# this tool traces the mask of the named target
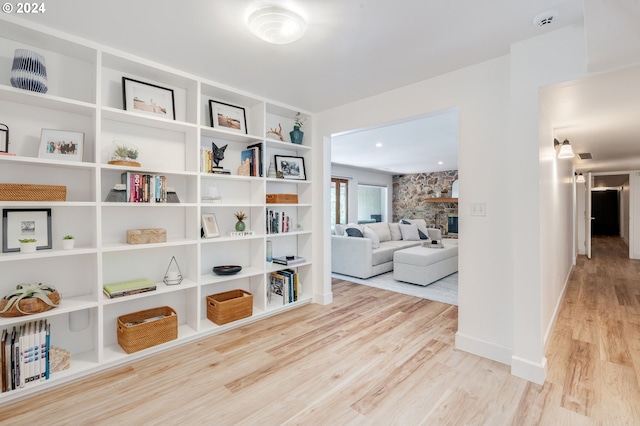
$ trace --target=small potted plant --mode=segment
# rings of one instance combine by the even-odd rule
[[[36,251],[37,247],[36,243],[38,243],[36,239],[27,238],[25,239],[19,239],[20,245],[20,251],[24,253],[32,253]]]
[[[139,167],[141,166],[139,162],[136,161],[138,157],[138,149],[135,147],[131,147],[124,144],[117,144],[116,142],[113,154],[111,160],[107,163],[115,165],[121,165]]]
[[[58,306],[60,302],[61,296],[53,286],[38,283],[36,284],[20,284],[12,291],[0,299],[0,317],[13,317],[32,314],[39,313],[52,309]]]
[[[241,211],[238,211],[234,213],[234,214],[238,220],[235,225],[235,230],[238,232],[243,232],[245,229],[245,224],[243,221],[246,217],[245,213]]]
[[[73,235],[65,235],[62,240],[62,248],[66,250],[73,249],[75,240]]]
[[[300,112],[297,112],[294,118],[294,127],[290,134],[291,142],[297,144],[302,144],[304,133],[301,129],[308,117],[303,117]]]

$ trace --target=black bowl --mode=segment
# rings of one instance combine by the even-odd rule
[[[237,273],[241,271],[243,267],[236,265],[220,265],[222,266],[217,266],[213,267],[213,271],[215,274],[222,275],[232,275]]]

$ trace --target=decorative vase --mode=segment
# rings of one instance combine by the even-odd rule
[[[237,221],[235,225],[235,230],[238,232],[243,232],[245,229],[245,223],[242,221]]]
[[[16,49],[13,62],[10,81],[12,86],[18,88],[42,93],[46,93],[48,89],[47,84],[47,75],[46,71],[45,60],[43,56],[35,52],[24,49]]]
[[[21,242],[20,245],[20,252],[25,253],[32,253],[36,252],[37,248],[37,242],[29,242],[25,243]]]
[[[276,170],[274,165],[273,162],[271,162],[268,169],[267,176],[269,178],[276,178],[277,176]]]
[[[290,133],[291,142],[295,144],[302,144],[303,137],[305,133],[301,131],[299,126],[294,126],[294,131],[293,129]]]

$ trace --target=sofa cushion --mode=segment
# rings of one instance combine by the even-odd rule
[[[357,237],[361,238],[364,237],[364,236],[363,232],[359,229],[355,227],[347,227],[345,230],[345,234],[350,237]]]
[[[426,226],[424,220],[420,219],[416,221],[421,221],[421,223],[414,223],[417,225],[418,229],[419,238],[422,240],[428,240],[429,238]],[[406,219],[402,219],[400,223],[403,224],[409,224],[413,223],[410,220]],[[424,226],[424,231],[420,228]]]
[[[378,249],[374,249],[372,252],[372,266],[383,264],[389,262],[393,261],[394,252],[398,249],[396,247],[390,246],[385,243],[381,245]]]
[[[420,238],[417,225],[413,224],[405,224],[401,223],[399,226],[402,234],[402,239],[406,241],[419,241]]]
[[[367,225],[364,226],[364,231],[363,233],[364,237],[370,239],[372,242],[372,248],[375,249],[380,247],[380,240],[377,234]]]
[[[391,234],[389,228],[389,224],[385,222],[381,222],[377,223],[366,224],[365,228],[367,227],[371,230],[378,236],[379,242],[391,241]]]
[[[402,240],[402,237],[400,229],[398,223],[390,223],[388,224],[391,238],[391,241],[398,241]]]

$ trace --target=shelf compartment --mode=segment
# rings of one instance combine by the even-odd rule
[[[0,98],[7,102],[17,103],[31,107],[36,107],[40,108],[60,111],[68,113],[87,116],[94,117],[96,113],[96,106],[92,103],[70,99],[54,95],[29,91],[4,85],[0,85]]]
[[[166,293],[169,293],[197,287],[198,283],[185,278],[179,285],[167,285],[160,281],[155,283],[157,287],[155,291],[153,291],[126,296],[118,297],[112,299],[103,294],[102,298],[103,304],[108,304],[125,302],[140,298],[148,297]]]
[[[7,59],[8,66],[0,67],[0,81],[9,81],[11,70],[10,62],[14,56],[15,49],[21,48],[36,51],[44,56],[47,69],[48,94],[58,97],[93,103],[95,99],[97,51],[89,47],[72,42],[49,31],[46,32],[25,27],[9,20],[3,19],[0,29],[0,56]]]
[[[100,171],[101,175],[101,191],[100,200],[103,201],[102,206],[161,206],[174,207],[197,203],[198,199],[197,188],[197,175],[185,172],[181,173],[162,172],[157,169],[151,169],[141,168],[137,170],[130,168],[123,168],[120,166],[103,166]],[[122,183],[122,177],[125,172],[155,175],[166,176],[166,184],[167,188],[173,188],[180,202],[179,203],[141,202],[106,202],[107,197],[116,184]]]
[[[201,83],[200,123],[204,126],[212,126],[210,115],[209,101],[211,100],[235,106],[244,108],[245,112],[247,135],[263,135],[264,117],[264,102],[255,97],[235,91],[228,90],[221,87],[206,83]],[[262,136],[254,136],[254,138],[259,138]]]
[[[135,80],[173,90],[175,118],[176,122],[186,122],[197,125],[197,110],[195,106],[197,97],[197,82],[185,74],[153,62],[138,58],[134,58],[126,54],[119,55],[104,52],[102,56],[101,82],[102,98],[102,106],[115,109],[124,109],[123,96],[122,77],[130,78]]]

